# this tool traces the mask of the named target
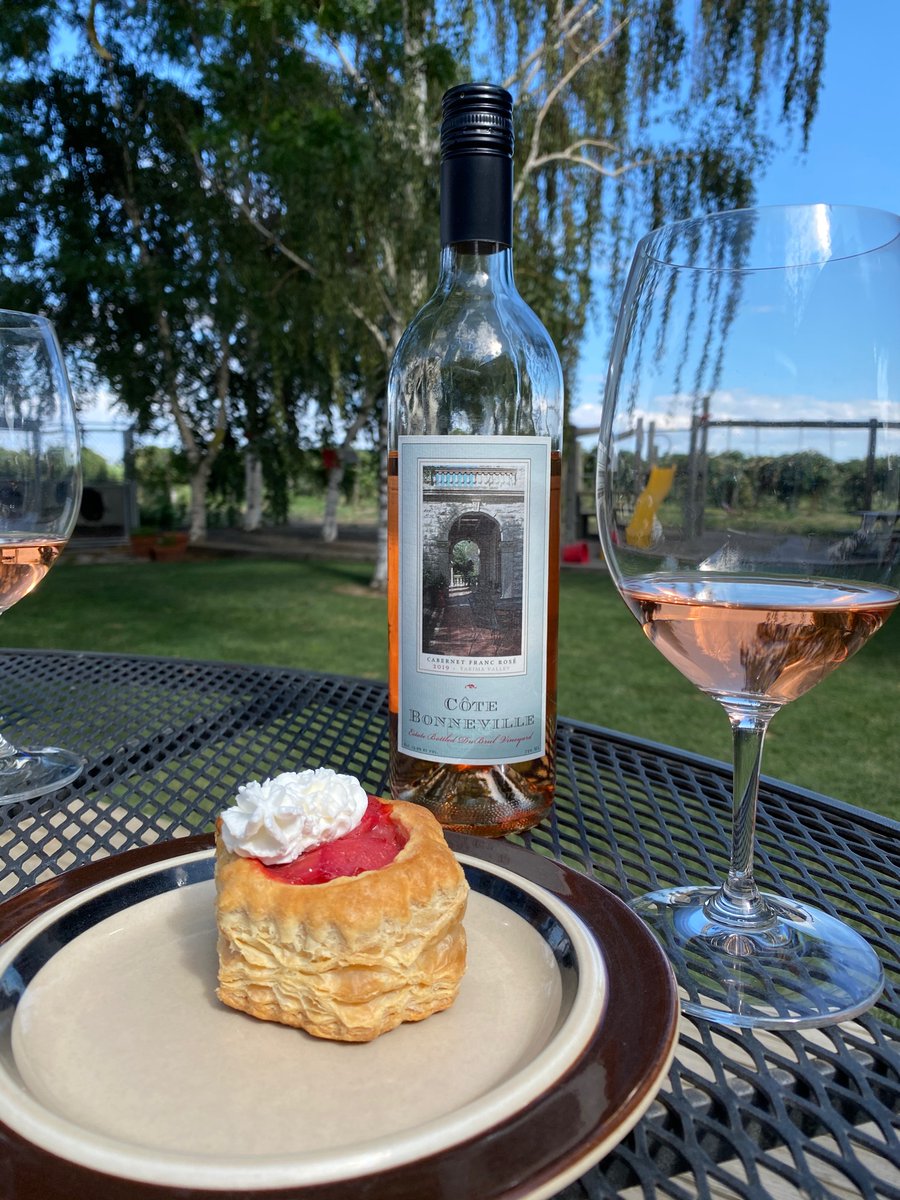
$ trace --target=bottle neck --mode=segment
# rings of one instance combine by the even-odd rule
[[[508,248],[512,245],[512,158],[490,153],[465,153],[444,158],[441,164],[441,244],[444,248],[472,243],[491,243]]]
[[[438,291],[464,290],[485,295],[515,292],[511,248],[496,243],[475,241],[444,246],[441,252]]]

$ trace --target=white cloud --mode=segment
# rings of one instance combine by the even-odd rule
[[[778,455],[807,449],[816,450],[838,460],[865,457],[868,444],[868,421],[873,418],[880,422],[900,423],[900,403],[861,398],[857,400],[829,400],[806,394],[749,394],[736,389],[720,389],[712,393],[709,404],[710,421],[759,422],[798,422],[781,428],[750,425],[710,429],[708,443],[711,450],[728,447],[749,454],[765,453]],[[641,419],[646,437],[652,422],[658,435],[688,434],[695,398],[687,392],[655,395],[653,407],[636,407],[631,416],[632,428]],[[575,430],[593,433],[599,427],[602,411],[601,402],[579,404],[569,415]],[[878,431],[877,454],[900,454],[900,429]],[[857,428],[830,427],[806,428],[801,423],[853,422]]]
[[[596,429],[600,422],[602,407],[600,403],[582,402],[571,411],[570,418],[572,425],[578,429]]]
[[[76,395],[80,423],[84,425],[112,425],[116,428],[127,428],[133,420],[126,410],[119,405],[114,394],[103,384],[87,395],[80,393]]]

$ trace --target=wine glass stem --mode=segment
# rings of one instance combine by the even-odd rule
[[[0,734],[0,762],[16,757],[18,753],[17,748]]]
[[[733,775],[732,844],[730,865],[727,877],[719,890],[705,905],[707,914],[720,921],[747,926],[762,927],[770,923],[773,917],[768,906],[760,895],[754,879],[753,868],[757,799],[761,760],[765,736],[772,713],[755,709],[751,713],[729,707],[728,712],[733,734]]]

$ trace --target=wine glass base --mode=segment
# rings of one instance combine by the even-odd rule
[[[761,1029],[794,1029],[829,1025],[858,1016],[876,1001],[884,985],[883,968],[869,944],[851,928],[831,915],[794,901],[763,894],[770,913],[762,928],[728,925],[710,916],[704,906],[719,890],[714,887],[685,887],[646,894],[630,905],[648,925],[668,955],[682,990],[682,1012],[716,1023]]]
[[[36,749],[24,749],[17,747],[12,754],[0,760],[0,806],[33,799],[58,790],[77,779],[84,769],[86,759],[67,750],[55,747]]]

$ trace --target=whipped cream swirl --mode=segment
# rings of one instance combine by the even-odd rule
[[[270,866],[291,862],[308,850],[341,837],[358,826],[367,808],[367,795],[355,777],[338,774],[327,767],[299,772],[285,772],[263,783],[251,782],[238,789],[235,805],[221,814],[221,835],[226,849],[239,856],[255,858]]]

